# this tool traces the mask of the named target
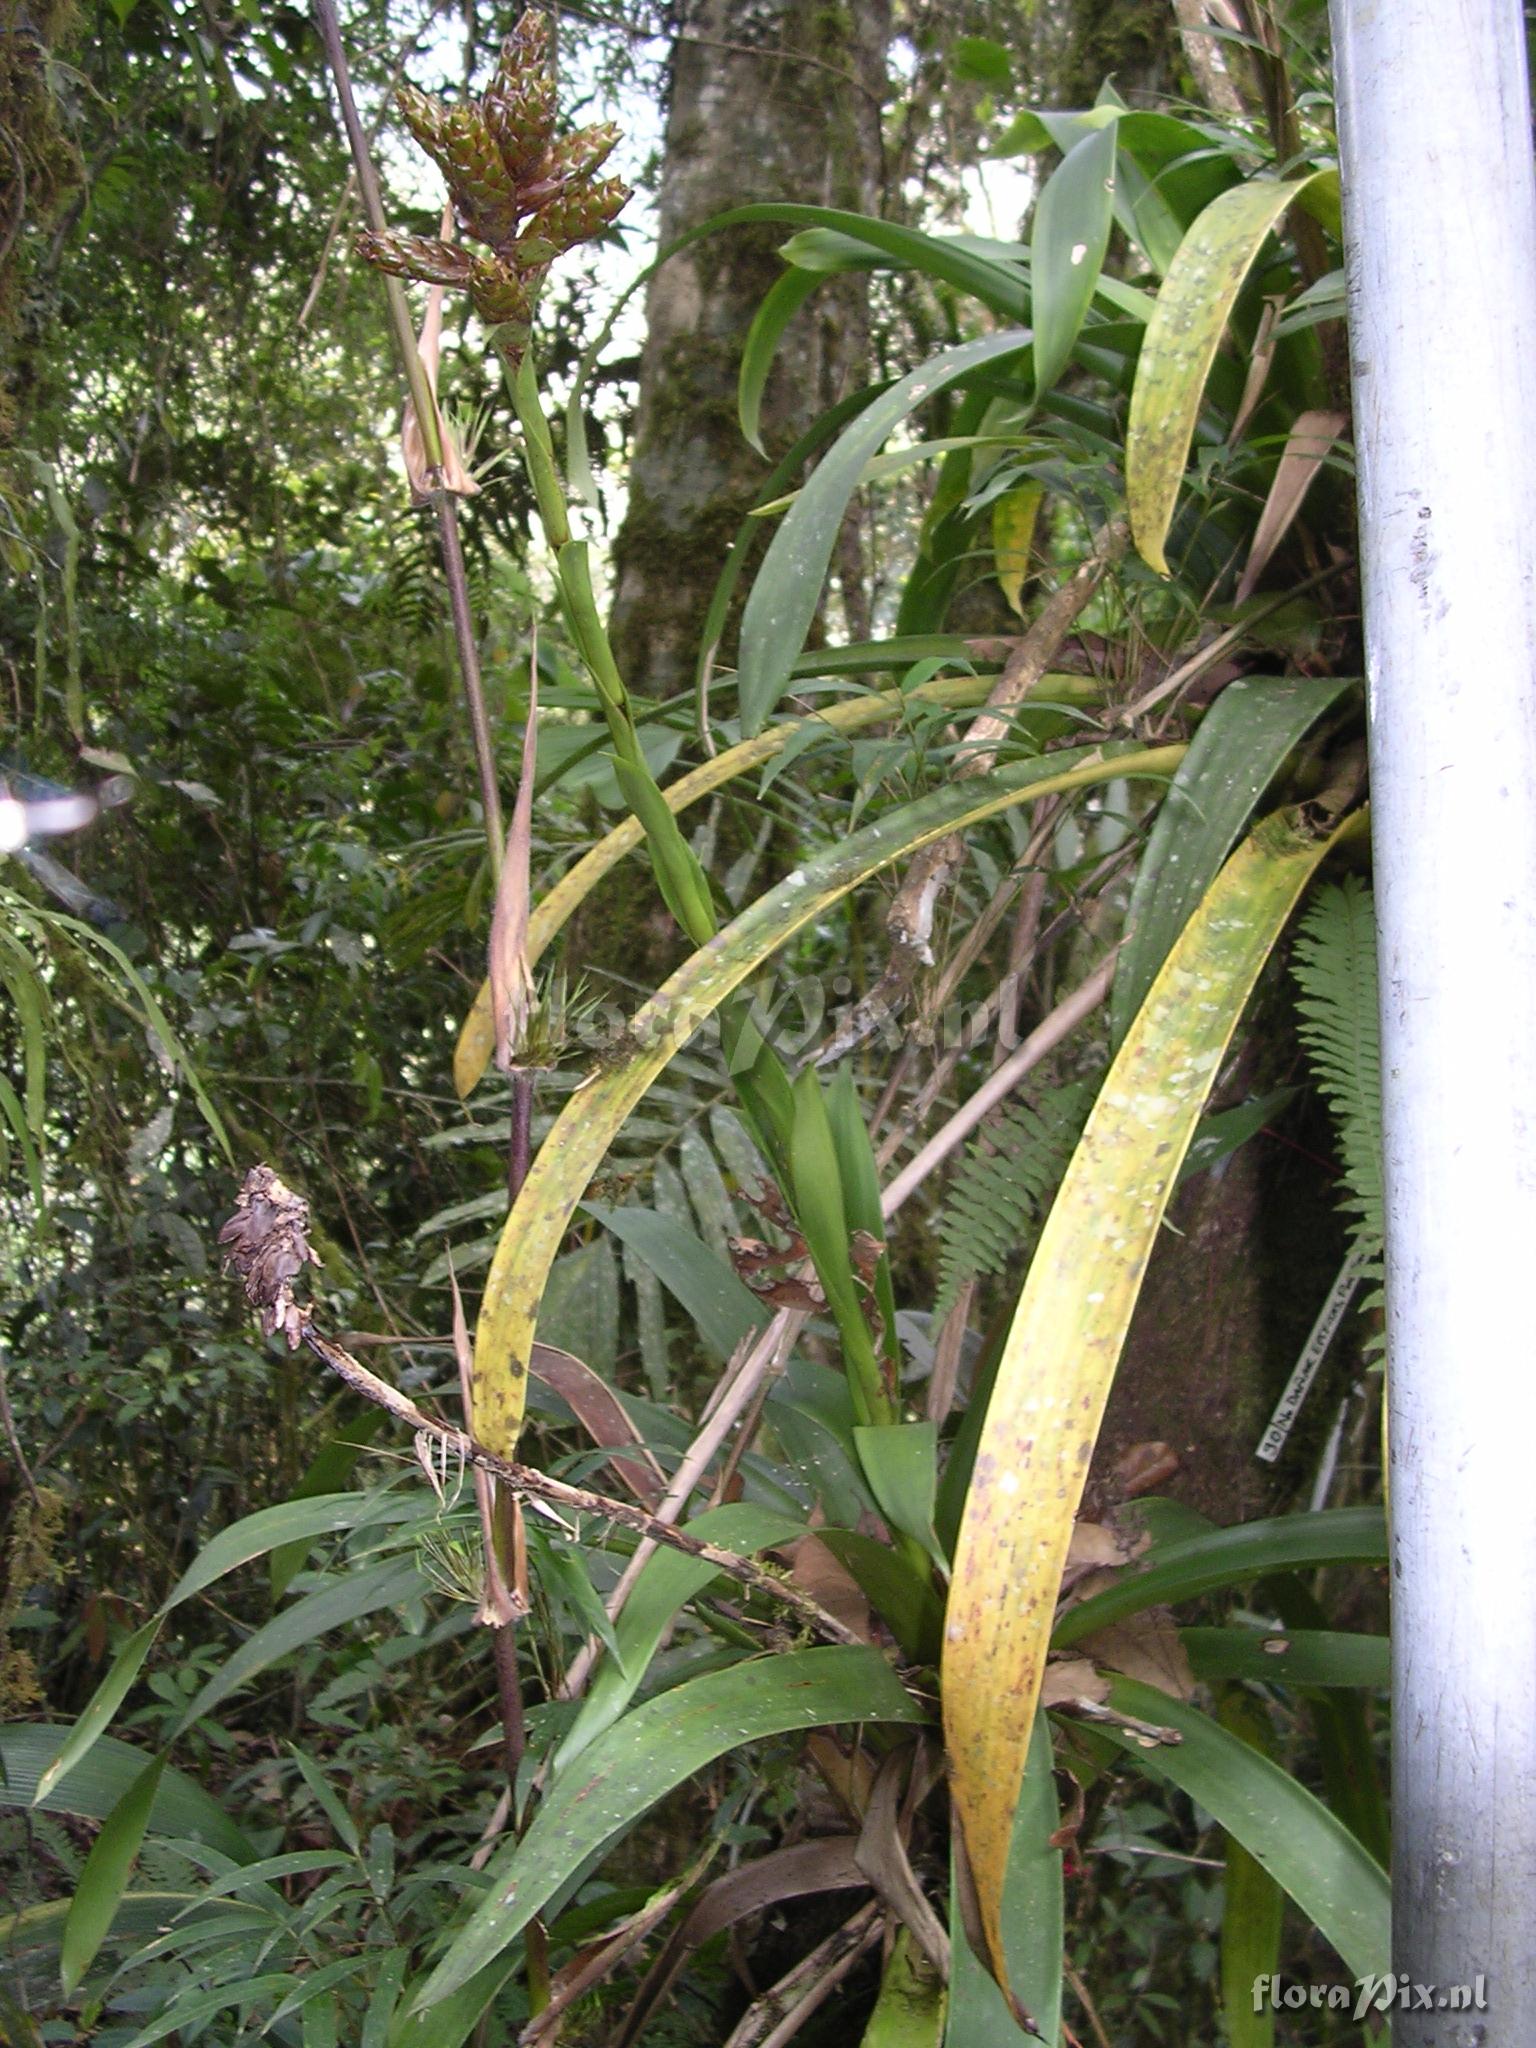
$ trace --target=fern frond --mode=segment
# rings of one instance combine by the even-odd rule
[[[1017,1101],[972,1147],[947,1194],[940,1224],[940,1285],[935,1308],[936,1319],[946,1314],[964,1285],[982,1276],[1000,1273],[1032,1242],[1084,1125],[1096,1091],[1093,1083],[1076,1081],[1045,1091],[1035,1106]]]
[[[1351,1242],[1371,1255],[1370,1278],[1376,1283],[1365,1305],[1378,1306],[1385,1218],[1382,1164],[1381,1061],[1375,926],[1371,891],[1354,876],[1320,890],[1300,923],[1291,969],[1301,990],[1299,1032],[1315,1077],[1335,1120],[1345,1192],[1344,1207],[1351,1216]]]

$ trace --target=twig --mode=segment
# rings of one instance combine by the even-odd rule
[[[734,1376],[725,1377],[704,1425],[682,1460],[657,1508],[654,1520],[670,1529],[680,1519],[701,1478],[777,1361],[786,1353],[806,1318],[795,1310],[780,1310],[747,1352]],[[664,1537],[657,1536],[638,1545],[606,1604],[610,1620],[620,1615],[644,1566]],[[601,1647],[596,1638],[590,1639],[573,1661],[559,1692],[562,1698],[579,1696]]]
[[[324,287],[331,254],[353,200],[356,188],[356,173],[352,170],[344,182],[343,190],[331,217],[312,280],[296,322],[298,329],[304,329]],[[421,41],[423,32],[419,27],[403,37],[397,49],[394,64],[378,111],[367,133],[369,142],[375,141],[383,129],[396,89],[403,78],[407,62]]]
[[[926,1119],[965,1053],[975,1047],[1002,1017],[1004,1005],[1021,997],[1024,985],[1023,969],[1011,966],[999,984],[986,998],[959,1038],[945,1049],[901,1116],[900,1126],[888,1132],[877,1149],[877,1162],[883,1172]],[[1079,916],[1075,901],[1058,913],[1035,938],[1031,957],[1039,957]],[[1085,895],[1096,890],[1126,864],[1126,853],[1120,849],[1107,856],[1080,885]],[[996,1045],[995,1067],[1001,1065],[1010,1052],[1000,1030]]]
[[[296,326],[301,330],[307,327],[312,312],[325,285],[332,251],[346,216],[351,208],[355,192],[355,172],[349,172],[329,224],[309,289],[296,320]]]
[[[1117,518],[1102,529],[1092,552],[1046,600],[1031,625],[1012,650],[983,710],[971,724],[953,772],[956,780],[989,773],[1022,705],[1040,681],[1071,629],[1129,543],[1129,523]],[[880,1018],[905,999],[920,966],[931,962],[929,943],[939,900],[966,856],[963,835],[951,833],[931,843],[911,860],[886,916],[892,953],[876,987],[850,1012],[836,1034],[817,1054],[818,1067],[841,1057],[877,1029]]]
[[[1120,560],[1129,543],[1129,525],[1124,519],[1115,519],[1102,530],[1093,549],[1059,588],[1052,592],[1008,658],[983,711],[969,728],[963,762],[956,772],[969,777],[989,772],[1012,725],[1008,714],[1019,707],[1035,689],[1074,624],[1091,601],[1108,571]]]
[[[25,1458],[9,1400],[4,1355],[0,1351],[0,1424],[3,1428],[18,1470],[35,1506],[41,1507],[40,1495],[33,1473]]]
[[[850,1971],[867,1948],[880,1938],[884,1919],[881,1900],[867,1902],[755,2001],[730,2035],[724,2048],[784,2048]]]
[[[803,1623],[828,1640],[844,1645],[868,1647],[864,1640],[799,1589],[750,1560],[689,1535],[639,1506],[560,1481],[525,1465],[500,1457],[469,1434],[428,1415],[406,1396],[371,1372],[347,1351],[315,1330],[306,1315],[300,1331],[302,1342],[353,1390],[413,1429],[444,1445],[451,1455],[489,1473],[514,1494],[625,1527],[641,1537],[677,1549],[792,1610]]]
[[[1086,1985],[1080,1974],[1070,1961],[1063,1957],[1063,1974],[1082,2007],[1099,2048],[1113,2048],[1110,2039],[1106,2032]]]
[[[1198,677],[1241,642],[1262,620],[1340,573],[1346,564],[1337,562],[1329,564],[1283,592],[1277,593],[1234,625],[1223,631],[1170,674],[1117,714],[1117,722],[1126,727],[1133,726],[1156,706],[1191,685]]]
[[[1105,999],[1113,981],[1116,954],[1112,952],[1076,990],[1062,1001],[942,1127],[884,1189],[881,1210],[888,1221],[914,1191],[970,1133],[986,1114],[1016,1088],[1017,1082]]]
[[[492,877],[499,875],[505,837],[495,755],[470,604],[467,576],[457,522],[456,500],[445,488],[434,493],[436,515],[466,708],[472,736]],[[422,416],[418,405],[418,424]]]

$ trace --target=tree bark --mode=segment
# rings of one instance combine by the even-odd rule
[[[617,541],[613,637],[621,669],[636,692],[656,698],[686,688],[693,678],[705,613],[727,548],[766,471],[736,423],[736,390],[742,345],[752,316],[783,267],[775,251],[791,230],[752,226],[705,238],[663,267],[650,285],[628,513]],[[878,210],[889,0],[685,0],[673,61],[659,206],[661,246],[720,210],[749,201],[787,200],[865,211]],[[867,295],[862,277],[829,283],[796,317],[768,385],[763,410],[764,444],[780,455],[820,412],[863,378],[868,342]]]

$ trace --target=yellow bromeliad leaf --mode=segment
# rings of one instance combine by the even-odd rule
[[[1044,495],[1044,487],[1036,482],[1027,482],[1006,492],[995,501],[992,510],[992,537],[996,576],[1004,597],[1013,611],[1022,616],[1021,587],[1029,572],[1030,558],[1037,518]]]
[[[1159,293],[1139,356],[1129,413],[1126,447],[1127,497],[1135,545],[1144,560],[1161,575],[1169,573],[1164,551],[1207,377],[1237,294],[1264,241],[1286,209],[1298,201],[1309,207],[1324,205],[1337,172],[1328,169],[1297,180],[1257,179],[1222,193],[1195,219],[1179,248]]]
[[[1001,1904],[1010,1840],[1070,1536],[1110,1387],[1153,1244],[1198,1118],[1252,987],[1308,880],[1351,821],[1333,833],[1319,832],[1298,812],[1264,819],[1217,876],[1162,968],[1112,1064],[1041,1236],[1006,1343],[978,1449],[957,1548],[947,1610],[941,1689],[952,1786],[995,1973],[1004,1981]]]
[[[1166,779],[1185,757],[1182,745],[1143,750],[1134,743],[1111,743],[1042,757],[938,788],[818,855],[759,899],[692,956],[630,1022],[624,1054],[573,1096],[542,1146],[501,1234],[486,1281],[475,1337],[475,1432],[492,1450],[510,1458],[522,1427],[529,1359],[540,1300],[574,1209],[628,1115],[680,1047],[786,941],[871,876],[938,839],[1022,802],[1128,776]]]

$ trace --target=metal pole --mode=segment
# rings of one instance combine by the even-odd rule
[[[1351,317],[1382,990],[1387,1235],[1394,1680],[1394,1969],[1411,1989],[1393,2015],[1395,2048],[1464,2048],[1536,2038],[1536,1212],[1536,209],[1525,38],[1519,0],[1332,0]],[[1433,2003],[1481,1979],[1486,2011]]]

